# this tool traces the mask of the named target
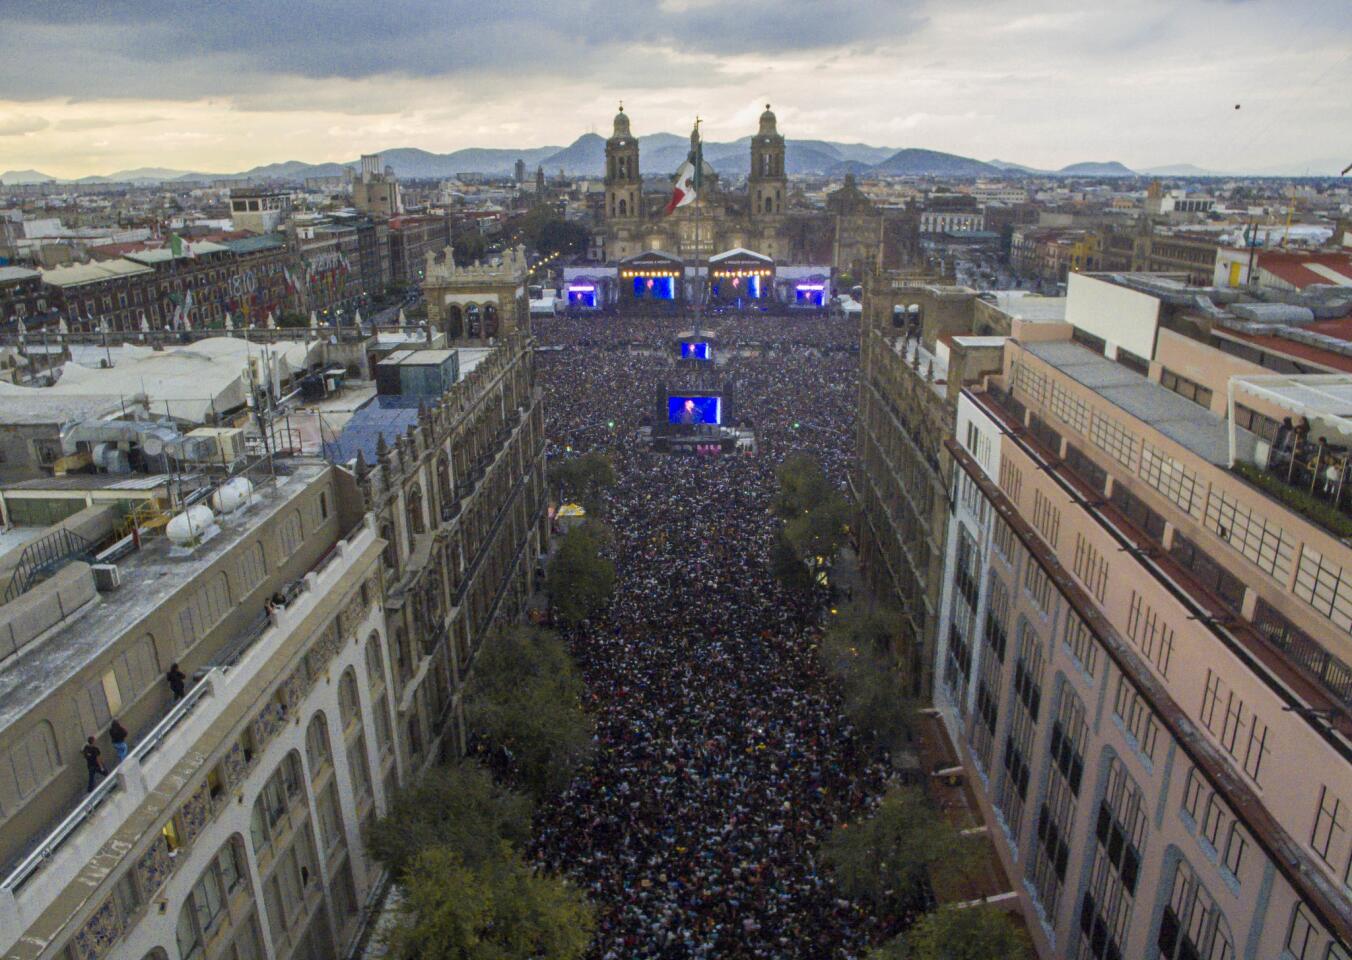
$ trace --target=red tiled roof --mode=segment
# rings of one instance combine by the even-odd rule
[[[1352,285],[1352,255],[1337,253],[1292,253],[1270,252],[1259,254],[1258,267],[1298,289],[1317,284],[1329,284]],[[1319,270],[1311,269],[1312,264],[1345,278],[1341,283],[1337,278]]]

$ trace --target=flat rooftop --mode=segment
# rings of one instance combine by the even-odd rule
[[[1042,296],[1023,291],[995,291],[988,295],[983,295],[982,299],[992,303],[1001,312],[1026,322],[1042,323],[1055,322],[1065,322],[1067,298]]]
[[[191,578],[205,571],[223,554],[271,520],[291,499],[328,469],[328,464],[316,461],[292,461],[290,476],[278,476],[275,482],[256,486],[251,504],[217,518],[221,532],[190,552],[174,546],[163,536],[144,539],[142,548],[118,560],[123,585],[115,591],[97,594],[99,598],[44,639],[34,643],[0,665],[0,730],[8,727],[79,672],[149,614],[167,602]]]
[[[1075,342],[1025,343],[1026,351],[1094,392],[1115,406],[1213,465],[1228,466],[1230,461],[1229,428],[1227,421],[1155,382]],[[1251,459],[1257,437],[1242,428],[1236,428],[1238,458]]]

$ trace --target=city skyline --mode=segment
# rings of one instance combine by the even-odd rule
[[[1074,162],[1116,160],[1134,168],[1186,163],[1220,171],[1334,174],[1352,157],[1352,104],[1334,93],[1352,79],[1352,10],[1305,0],[1284,4],[1211,0],[1090,7],[981,1],[950,8],[929,2],[853,4],[823,16],[819,4],[749,3],[730,10],[702,0],[651,0],[621,16],[586,0],[485,9],[410,2],[374,9],[354,2],[324,6],[317,24],[301,4],[159,9],[158,3],[104,4],[93,17],[69,2],[7,12],[0,119],[0,169],[34,169],[65,179],[145,166],[228,173],[279,160],[346,161],[363,152],[409,145],[440,153],[466,147],[564,146],[586,131],[604,134],[619,99],[631,110],[636,134],[685,130],[698,112],[711,140],[742,137],[769,100],[787,136],[931,149],[1052,169]]]

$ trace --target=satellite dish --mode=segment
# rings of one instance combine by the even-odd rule
[[[164,451],[164,440],[153,434],[149,434],[144,437],[142,444],[143,451],[150,456],[160,456]]]

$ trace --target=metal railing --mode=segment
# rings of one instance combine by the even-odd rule
[[[93,547],[92,541],[62,526],[25,546],[4,596],[4,603],[9,603],[26,592],[44,573],[58,569],[67,563],[90,553]]]
[[[115,769],[99,784],[54,828],[46,834],[34,850],[27,855],[0,883],[0,888],[13,892],[21,888],[67,841],[98,809],[106,800],[121,788],[121,781]],[[140,761],[150,756],[207,694],[212,687],[208,682],[198,682],[128,754],[127,759]]]
[[[212,689],[208,679],[214,672],[224,673],[235,667],[246,652],[258,642],[272,625],[270,614],[265,610],[249,623],[239,635],[215,655],[197,675],[200,679],[128,753],[128,759],[144,760],[152,755]],[[0,888],[14,892],[21,888],[122,785],[116,766],[110,774],[79,802],[71,812],[41,838],[36,846],[0,882]],[[321,572],[331,564],[337,554],[336,545],[321,556],[311,568],[311,572]],[[288,605],[304,591],[303,580],[295,580],[282,589]],[[366,528],[360,525],[343,538],[343,542],[351,542]]]

